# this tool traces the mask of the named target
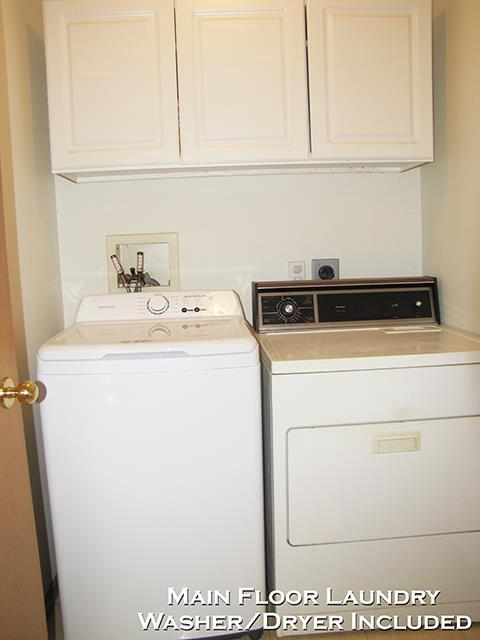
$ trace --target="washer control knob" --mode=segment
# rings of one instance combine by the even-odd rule
[[[167,298],[160,294],[156,294],[149,299],[147,303],[147,308],[152,314],[156,315],[160,315],[164,313],[168,310],[169,306],[169,302]]]
[[[285,319],[289,319],[293,317],[297,313],[298,309],[297,304],[292,300],[287,299],[279,303],[278,310],[279,314]]]

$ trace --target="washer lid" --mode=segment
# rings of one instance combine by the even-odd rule
[[[82,322],[74,324],[47,341],[39,350],[38,356],[41,361],[115,360],[151,357],[195,357],[204,356],[255,353],[257,349],[257,343],[248,326],[242,318],[238,317],[220,318],[150,321],[98,323]]]
[[[273,373],[299,373],[427,366],[436,366],[452,364],[480,363],[480,339],[455,330],[437,326],[426,327],[422,326],[409,326],[352,330],[332,330],[267,334],[258,335],[264,361]]]

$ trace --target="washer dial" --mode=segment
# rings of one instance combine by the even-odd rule
[[[160,294],[155,294],[149,299],[147,303],[147,307],[148,311],[155,315],[160,315],[164,313],[168,310],[169,306],[169,300],[164,296]]]

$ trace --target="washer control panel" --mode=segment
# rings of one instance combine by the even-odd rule
[[[297,281],[253,283],[253,315],[254,327],[257,332],[361,326],[383,326],[405,324],[440,324],[436,278],[426,277],[401,279],[397,278],[364,280]]]
[[[176,315],[190,315],[194,314],[209,315],[215,315],[215,305],[212,306],[212,298],[207,295],[202,295],[198,294],[190,294],[182,295],[176,294],[168,296],[161,294],[154,294],[146,301],[146,308],[151,314],[156,315],[166,314],[169,310]]]
[[[237,294],[233,291],[170,291],[163,293],[151,292],[147,289],[140,293],[87,296],[82,300],[75,319],[76,322],[94,322],[150,319],[161,317],[167,319],[237,316],[243,317],[243,310]]]

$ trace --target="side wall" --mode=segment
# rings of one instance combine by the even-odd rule
[[[438,275],[440,282],[440,294],[444,323],[480,333],[480,177],[478,153],[480,146],[480,83],[479,79],[480,59],[480,0],[434,0],[434,92],[436,159],[435,164],[421,168],[423,225],[423,250],[425,271]]]

